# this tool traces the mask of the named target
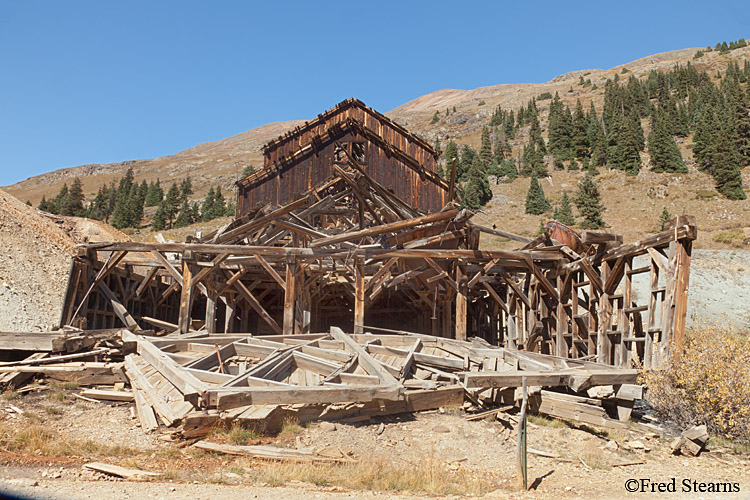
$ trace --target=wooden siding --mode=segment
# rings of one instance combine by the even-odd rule
[[[333,162],[335,143],[362,142],[366,143],[366,164],[362,165],[367,173],[377,182],[390,190],[405,202],[420,210],[427,212],[440,211],[449,200],[447,190],[433,182],[413,167],[400,160],[389,148],[400,150],[427,171],[435,172],[437,167],[434,151],[421,141],[383,116],[355,100],[348,100],[300,129],[269,143],[264,150],[264,170],[239,183],[238,202],[238,215],[243,215],[252,209],[270,203],[278,205],[287,203],[307,190],[322,183],[334,175]],[[346,123],[349,118],[379,137],[385,144],[372,140],[353,127],[347,127]],[[292,160],[287,159],[292,155],[311,143],[316,144],[307,153]]]

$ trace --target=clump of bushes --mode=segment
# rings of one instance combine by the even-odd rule
[[[718,233],[714,235],[712,239],[716,242],[726,244],[735,247],[740,248],[744,246],[745,237],[744,232],[740,229],[730,229],[732,230],[723,231]]]
[[[750,443],[750,344],[747,334],[742,335],[732,329],[715,325],[698,328],[688,332],[682,349],[675,353],[667,369],[649,372],[645,375],[648,402],[662,415],[682,428],[699,424],[706,424],[711,434],[742,443]]]

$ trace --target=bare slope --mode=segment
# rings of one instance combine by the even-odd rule
[[[0,253],[0,331],[22,331],[43,330],[58,324],[67,279],[70,260],[75,244],[72,238],[53,221],[0,190],[0,241],[3,249]]]

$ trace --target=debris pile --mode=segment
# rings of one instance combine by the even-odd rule
[[[525,379],[530,393],[530,410],[538,413],[608,428],[627,428],[634,400],[642,397],[642,387],[636,384],[638,371],[579,360],[566,360],[543,354],[513,350],[490,345],[478,338],[462,341],[404,332],[348,334],[333,326],[328,333],[283,336],[213,335],[203,332],[180,335],[153,336],[143,332],[136,334],[125,329],[94,331],[69,330],[51,333],[3,335],[0,352],[7,358],[12,356],[26,359],[0,363],[3,386],[18,388],[33,375],[74,382],[84,389],[76,396],[86,400],[133,402],[143,431],[168,433],[172,439],[193,439],[203,437],[217,424],[238,424],[264,431],[276,431],[289,418],[301,423],[316,420],[359,422],[375,417],[462,405],[475,418],[516,411],[520,397],[518,389]],[[233,450],[238,453],[263,453],[263,450]],[[327,456],[320,460],[346,458]]]

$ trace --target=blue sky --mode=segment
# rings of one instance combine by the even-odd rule
[[[66,1],[0,0],[0,186],[55,169],[89,163],[102,163],[169,155],[203,142],[220,139],[274,121],[311,118],[345,98],[353,96],[384,112],[426,93],[445,88],[467,89],[503,83],[543,82],[568,71],[590,68],[608,68],[654,53],[750,37],[750,1],[711,3],[701,2],[458,2],[374,1],[366,2],[136,1]]]

